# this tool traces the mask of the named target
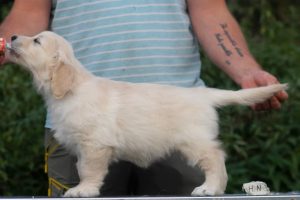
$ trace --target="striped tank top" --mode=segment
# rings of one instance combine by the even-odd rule
[[[84,66],[95,75],[115,80],[133,82],[148,82],[162,84],[167,84],[185,87],[191,87],[203,85],[203,81],[199,78],[201,65],[199,52],[198,43],[192,32],[191,23],[188,14],[185,0],[53,0],[51,30],[62,36],[70,42],[74,49],[75,55]],[[51,127],[48,119],[45,127]]]
[[[167,84],[188,87],[202,85],[202,81],[199,79],[200,71],[200,60],[198,44],[192,32],[191,25],[187,12],[185,0],[57,0],[54,4],[53,17],[51,29],[65,38],[72,44],[76,56],[83,65],[90,71],[99,76],[105,77],[116,80],[134,82],[149,82]]]

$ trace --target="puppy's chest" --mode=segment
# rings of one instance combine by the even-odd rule
[[[103,117],[103,112],[97,102],[89,100],[77,98],[73,98],[66,101],[58,102],[54,103],[49,109],[52,123],[53,121],[53,126],[58,127],[63,127],[70,130],[73,129],[73,131],[83,131],[80,129],[85,129],[88,127],[93,127],[95,123]]]
[[[64,106],[58,105],[50,111],[51,120],[53,124],[53,128],[55,131],[55,137],[60,143],[65,145],[72,151],[76,153],[78,149],[78,144],[84,139],[88,139],[89,135],[85,133],[89,133],[92,132],[94,126],[92,120],[91,112],[87,110],[87,108],[80,104],[74,105],[70,103]]]

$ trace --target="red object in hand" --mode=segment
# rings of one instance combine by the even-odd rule
[[[0,56],[4,56],[5,55],[6,45],[6,40],[4,38],[0,38]]]

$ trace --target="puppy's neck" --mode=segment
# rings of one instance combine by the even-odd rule
[[[53,103],[53,102],[62,101],[68,98],[73,95],[80,86],[81,85],[90,80],[94,77],[94,75],[84,68],[82,64],[76,59],[73,59],[70,64],[72,65],[72,73],[68,75],[72,77],[72,82],[70,88],[67,93],[60,98],[57,98],[53,93],[51,85],[53,80],[51,79],[44,80],[36,79],[35,80],[38,92],[43,96],[48,105],[49,101]]]
[[[74,66],[78,66],[74,68],[74,82],[73,89],[77,90],[78,86],[90,80],[95,76],[90,72],[76,59],[73,61]]]

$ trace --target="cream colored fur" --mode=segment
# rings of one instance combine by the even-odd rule
[[[204,183],[193,191],[191,195],[215,195],[224,193],[227,182],[227,175],[225,165],[225,154],[217,140],[218,132],[218,119],[215,107],[231,104],[243,104],[248,105],[263,101],[279,91],[284,90],[287,86],[278,84],[260,88],[235,91],[227,91],[201,87],[195,88],[183,88],[163,85],[147,84],[137,84],[114,81],[94,76],[85,69],[74,56],[71,46],[61,37],[51,32],[44,32],[34,37],[19,36],[12,43],[11,60],[26,67],[33,75],[35,85],[44,98],[51,116],[56,139],[79,157],[77,167],[80,178],[80,184],[66,192],[65,197],[91,197],[99,195],[99,189],[106,174],[110,163],[121,159],[132,162],[142,167],[146,167],[175,150],[180,151],[190,165],[196,165],[204,170],[206,179]]]

